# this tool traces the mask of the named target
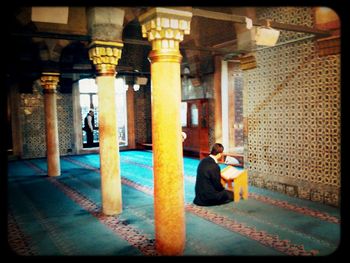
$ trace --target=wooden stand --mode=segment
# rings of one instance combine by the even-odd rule
[[[240,200],[240,195],[242,190],[242,198],[246,200],[247,198],[248,200],[248,175],[247,170],[244,169],[238,177],[231,179],[226,180],[225,178],[221,177],[221,182],[222,184],[226,189],[234,192],[234,202],[239,202]]]

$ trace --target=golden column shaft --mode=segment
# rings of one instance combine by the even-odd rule
[[[114,85],[115,81],[115,76],[99,76],[96,80],[98,87],[99,115],[99,136],[100,158],[101,185],[102,195],[102,202],[103,214],[110,215],[118,214],[122,212],[122,205],[121,184],[120,169],[119,164],[120,160],[119,153],[119,144],[117,130],[117,121]]]
[[[46,72],[42,74],[41,80],[41,84],[44,89],[44,102],[45,120],[46,136],[47,158],[48,176],[58,176],[61,174],[60,163],[59,144],[58,135],[57,112],[57,104],[56,91],[57,85],[59,81],[59,73],[46,73]]]
[[[181,133],[181,93],[180,64],[182,57],[179,51],[179,43],[183,38],[184,33],[189,33],[189,21],[191,17],[191,13],[182,11],[164,8],[153,8],[146,13],[140,16],[140,22],[142,26],[143,37],[147,36],[148,40],[152,42],[152,50],[149,56],[151,63],[152,136],[154,171],[154,206],[155,228],[156,248],[159,253],[163,255],[181,255],[185,249],[186,232],[185,225],[183,151]]]
[[[99,118],[99,139],[100,161],[101,184],[102,198],[102,210],[105,215],[113,215],[122,213],[122,201],[121,184],[120,167],[119,144],[117,130],[117,115],[115,97],[115,77],[116,73],[115,69],[121,54],[122,43],[95,41],[90,45],[89,55],[96,67],[99,76],[97,77],[96,82],[98,86]]]
[[[154,170],[154,199],[155,221],[156,247],[159,252],[166,255],[173,255],[182,254],[185,244],[185,230],[184,197],[183,168],[180,107],[181,102],[180,75],[180,67],[179,63],[162,61],[152,62],[151,68],[152,84],[152,135]]]

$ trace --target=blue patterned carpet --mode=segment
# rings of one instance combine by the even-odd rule
[[[130,256],[157,255],[154,238],[152,153],[147,151],[120,151],[122,184],[123,214],[108,217],[101,215],[101,201],[99,163],[99,156],[95,154],[61,157],[62,176],[51,178],[46,176],[46,159],[35,159],[9,162],[8,169],[8,239],[10,247],[17,255],[125,255]],[[184,255],[193,256],[197,255],[202,256],[272,256],[276,255],[293,256],[328,256],[337,250],[340,240],[340,212],[338,208],[287,196],[282,194],[249,186],[249,199],[240,202],[210,207],[200,207],[193,205],[195,176],[199,159],[184,157],[184,172],[186,212],[186,244]]]

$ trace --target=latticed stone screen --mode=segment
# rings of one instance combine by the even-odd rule
[[[340,119],[340,55],[318,56],[316,43],[313,38],[261,50],[256,52],[257,68],[244,71],[244,115],[248,120],[248,137],[246,143],[247,155],[246,157],[250,180],[253,185],[260,186],[308,199],[338,206],[340,193],[340,130],[341,126]],[[312,8],[292,8],[272,8],[260,9],[258,13],[258,19],[268,18],[278,22],[312,26]],[[305,36],[298,33],[282,31],[279,42],[287,41]]]

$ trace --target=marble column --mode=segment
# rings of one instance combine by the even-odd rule
[[[184,191],[183,148],[181,134],[181,86],[180,63],[182,59],[179,49],[179,42],[183,40],[184,34],[189,34],[190,28],[191,12],[175,9],[156,7],[139,16],[143,37],[147,37],[152,44],[152,50],[148,56],[151,63],[151,91],[152,113],[152,136],[154,171],[154,208],[156,248],[161,255],[182,255],[185,246],[186,234],[185,224]]]
[[[41,78],[41,84],[44,90],[44,102],[45,120],[46,136],[47,158],[48,176],[58,176],[61,174],[60,163],[59,144],[58,135],[57,112],[57,100],[56,96],[57,90],[56,90],[59,79],[59,73],[43,72]]]
[[[122,38],[124,15],[124,10],[120,8],[110,7],[92,7],[87,9],[88,30],[92,40],[89,47],[89,57],[95,66],[97,74],[96,81],[98,88],[98,97],[99,141],[100,165],[101,185],[102,207],[102,212],[106,215],[113,215],[122,213],[122,200],[121,185],[120,162],[117,117],[116,98],[115,85],[116,67],[121,56],[122,48],[123,47]]]
[[[90,45],[89,56],[96,68],[97,74],[96,82],[98,87],[99,121],[99,140],[100,162],[102,201],[102,210],[105,215],[113,215],[122,213],[122,204],[121,183],[120,168],[119,145],[117,130],[117,115],[115,97],[115,84],[116,66],[121,56],[122,43],[103,41],[93,41]]]

